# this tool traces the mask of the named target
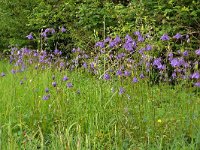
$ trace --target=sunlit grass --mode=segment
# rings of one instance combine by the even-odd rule
[[[65,71],[61,72],[48,69],[42,71],[29,68],[28,71],[15,74],[10,73],[12,66],[4,62],[0,62],[0,72],[5,72],[6,76],[0,78],[0,114],[0,143],[1,149],[35,149],[39,148],[46,149],[137,149],[198,149],[200,145],[199,141],[200,133],[200,99],[196,88],[176,85],[172,86],[164,84],[149,86],[145,79],[137,83],[133,83],[127,80],[122,82],[117,78],[112,78],[112,81],[100,80],[90,75],[79,70],[73,72]],[[50,100],[45,100],[42,99],[45,94],[45,88],[49,88]],[[54,74],[57,87],[52,86],[53,79],[51,78]],[[125,88],[124,94],[119,94],[119,87]],[[73,84],[72,89],[65,86],[69,81]],[[61,81],[65,74],[69,78],[68,81]]]

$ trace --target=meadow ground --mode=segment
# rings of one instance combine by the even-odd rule
[[[166,84],[150,85],[145,79],[140,82],[134,83],[127,81],[119,81],[118,78],[114,78],[109,81],[99,79],[87,73],[80,70],[71,72],[67,71],[62,72],[48,69],[44,70],[29,69],[23,72],[14,74],[10,73],[12,66],[5,61],[0,61],[0,72],[6,72],[5,76],[0,77],[0,147],[2,150],[29,149],[123,149],[195,149],[200,149],[200,98],[198,88],[179,84],[174,86]],[[65,75],[69,79],[62,80]],[[56,81],[56,85],[51,84]]]

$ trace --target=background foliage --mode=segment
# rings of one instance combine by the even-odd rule
[[[6,0],[1,0],[0,11],[1,20],[0,21],[0,32],[1,30],[0,38],[1,42],[0,43],[1,51],[7,49],[9,45],[13,45],[17,44],[21,47],[28,43],[25,42],[26,36],[31,32],[36,33],[37,37],[40,34],[41,30],[50,27],[54,28],[58,31],[63,25],[67,30],[66,34],[58,35],[54,36],[48,41],[49,45],[48,49],[54,49],[56,43],[59,49],[64,51],[71,50],[73,47],[78,46],[82,48],[90,50],[95,42],[109,35],[121,35],[130,34],[139,29],[142,33],[146,33],[160,36],[165,33],[169,33],[169,35],[175,35],[176,32],[188,33],[193,38],[197,40],[191,45],[195,48],[199,45],[199,41],[198,41],[200,34],[198,29],[200,28],[200,2],[197,0],[178,0],[180,1],[172,0],[168,1],[162,0],[157,1],[151,0],[121,0],[123,1],[115,0],[70,0],[66,1],[62,0],[14,0],[10,1]],[[35,46],[33,41],[32,45]]]

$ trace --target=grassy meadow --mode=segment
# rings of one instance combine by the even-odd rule
[[[130,80],[119,80],[117,77],[110,80],[101,80],[94,76],[78,69],[74,71],[64,70],[66,71],[60,71],[56,69],[48,69],[42,70],[30,68],[23,72],[12,74],[10,71],[13,66],[6,61],[0,61],[0,72],[7,72],[0,79],[0,147],[2,150],[29,149],[92,149],[177,149],[186,150],[191,149],[196,150],[200,148],[200,98],[198,89],[191,86],[179,85],[170,85],[166,83],[162,83],[154,85],[149,85],[148,80],[144,80],[134,83]],[[67,76],[67,80],[63,80],[63,76]],[[57,86],[51,84],[54,80]],[[67,86],[69,82],[73,85]],[[47,100],[43,97],[47,95]]]

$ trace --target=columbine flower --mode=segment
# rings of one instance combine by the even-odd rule
[[[3,71],[1,74],[1,77],[4,77],[5,75],[5,73]]]
[[[67,75],[66,77],[65,75],[63,78],[63,81],[67,81],[68,79]]]
[[[29,40],[32,40],[33,38],[32,33],[30,33],[30,34],[26,36]]]
[[[200,49],[199,49],[195,51],[196,55],[199,55],[200,57]]]
[[[106,73],[105,75],[104,73],[104,78],[105,80],[109,80],[110,79],[110,75]]]
[[[168,34],[163,34],[165,35],[162,35],[160,39],[163,41],[167,41],[170,40],[170,36],[169,38]]]
[[[52,86],[55,87],[57,86],[57,83],[56,82],[52,82]]]
[[[69,88],[72,88],[73,86],[71,82],[68,82],[66,86]]]
[[[120,96],[121,95],[125,92],[125,89],[122,87],[120,87],[119,92]]]
[[[182,35],[179,33],[178,33],[174,36],[172,37],[176,39],[177,39],[177,40],[182,38]]]

